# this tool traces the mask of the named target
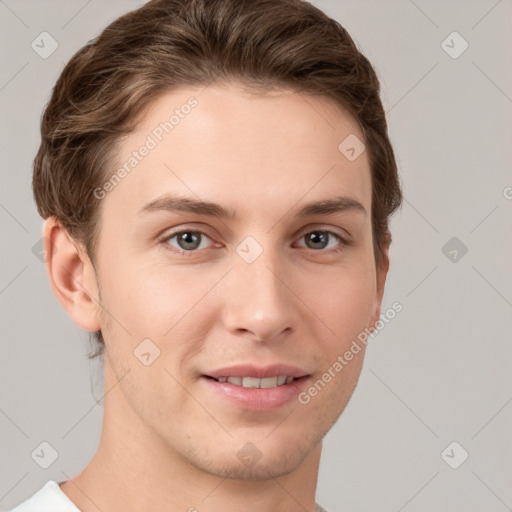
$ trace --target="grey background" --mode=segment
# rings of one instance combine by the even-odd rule
[[[378,71],[405,193],[404,207],[392,220],[391,267],[382,311],[398,300],[404,309],[370,343],[360,381],[351,402],[324,442],[317,500],[332,511],[504,511],[512,508],[512,374],[511,370],[512,246],[512,188],[512,79],[512,4],[511,0],[447,1],[405,0],[381,1],[349,1],[319,0],[312,2],[343,24]],[[0,82],[1,134],[0,245],[1,379],[0,416],[1,443],[0,506],[5,511],[26,498],[50,479],[63,480],[76,475],[92,457],[99,439],[102,416],[102,368],[85,357],[92,348],[88,335],[72,323],[51,292],[43,263],[31,251],[41,238],[42,223],[31,196],[31,164],[39,143],[39,118],[56,78],[71,55],[116,17],[142,3],[134,1],[0,0],[2,70]],[[29,455],[44,440],[58,451],[58,458],[49,469],[41,469]],[[42,59],[30,46],[42,31],[48,31],[60,46],[48,59]],[[470,454],[458,469],[452,469],[440,454],[454,440]],[[447,54],[440,43],[455,30],[470,44],[456,60]],[[441,249],[454,236],[468,251],[454,263]],[[461,448],[448,452],[452,463],[459,461]],[[461,41],[447,42],[457,50]]]

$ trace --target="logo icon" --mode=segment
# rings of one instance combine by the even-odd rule
[[[146,366],[150,366],[160,355],[160,350],[157,345],[148,338],[145,338],[134,350],[134,354],[136,358],[140,361]]]
[[[236,247],[236,251],[239,256],[245,261],[250,264],[254,262],[263,252],[263,248],[252,236],[248,236]]]
[[[458,32],[454,31],[447,36],[441,43],[441,48],[453,59],[457,59],[466,51],[469,46],[468,42],[461,36]]]
[[[350,134],[339,144],[338,149],[350,162],[355,161],[365,150],[365,144],[354,134]]]
[[[452,441],[441,453],[441,458],[453,469],[457,469],[469,458],[469,453],[465,450],[463,446],[456,441]]]
[[[34,51],[43,59],[47,59],[57,50],[58,46],[58,42],[47,32],[43,31],[32,41],[31,46]]]
[[[44,248],[45,242],[45,240],[48,244],[52,244],[51,243],[47,238],[43,237],[32,247],[32,252],[40,261],[44,263],[48,258],[47,254]],[[54,255],[58,248],[54,245],[52,245],[52,250]]]
[[[456,237],[452,237],[442,248],[442,252],[448,259],[454,263],[458,263],[464,256],[468,252],[468,248],[460,239]]]
[[[41,468],[46,469],[50,467],[58,458],[58,453],[49,442],[43,441],[31,452],[31,457]]]
[[[250,468],[254,466],[262,457],[261,451],[252,443],[248,442],[237,452],[237,456],[241,462],[245,465]]]

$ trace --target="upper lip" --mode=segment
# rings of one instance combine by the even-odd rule
[[[207,376],[218,379],[220,377],[245,377],[262,378],[278,376],[285,376],[297,378],[309,375],[308,372],[298,367],[285,364],[276,364],[264,366],[256,366],[252,364],[242,364],[233,366],[216,369],[204,374]]]

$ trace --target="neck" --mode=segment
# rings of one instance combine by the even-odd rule
[[[105,397],[105,407],[101,439],[96,453],[84,470],[76,477],[62,484],[61,489],[82,512],[97,512],[98,508],[105,512],[125,512],[129,510],[139,510],[205,512],[222,510],[226,512],[237,512],[242,509],[247,512],[259,512],[263,510],[282,512],[315,512],[315,497],[321,450],[321,442],[312,450],[295,470],[282,476],[266,480],[239,480],[222,478],[203,471],[175,452],[134,413],[114,380],[106,372],[105,389],[110,390]]]

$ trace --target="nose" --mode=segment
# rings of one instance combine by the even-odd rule
[[[290,285],[291,277],[290,271],[284,270],[284,265],[279,265],[264,254],[251,264],[242,260],[236,261],[225,285],[222,318],[226,330],[235,336],[243,336],[249,339],[266,342],[276,341],[287,333],[289,334],[296,329],[298,317],[297,298]]]

